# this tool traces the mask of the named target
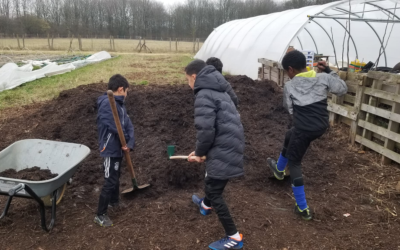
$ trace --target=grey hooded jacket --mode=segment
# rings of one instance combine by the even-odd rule
[[[221,74],[212,66],[207,66],[197,75],[194,87],[195,100],[194,105],[195,125],[197,132],[197,138],[195,156],[206,156],[206,173],[209,178],[224,180],[240,176],[244,174],[243,168],[244,138],[244,132],[240,117],[231,98],[226,92],[228,88],[229,84]]]
[[[328,74],[326,73],[321,73],[312,78],[302,77],[297,76],[285,84],[284,91],[284,106],[293,116],[294,127],[304,131],[319,131],[326,130],[329,126],[329,113],[327,109],[327,97],[328,91],[336,95],[341,96],[347,93],[347,85],[336,73],[332,71]]]

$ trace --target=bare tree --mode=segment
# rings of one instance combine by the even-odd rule
[[[206,38],[215,27],[232,20],[266,14],[286,9],[303,7],[312,4],[323,4],[332,0],[289,0],[283,3],[272,0],[187,0],[183,3],[172,6],[167,6],[160,0],[0,0],[0,32],[9,34],[16,33],[20,34],[37,29],[39,35],[47,36],[49,32],[52,38],[54,34],[71,37],[73,33],[76,39],[80,36],[105,37],[113,36],[118,37],[141,37],[165,39],[170,38],[184,37],[194,39],[199,38]],[[34,23],[29,23],[32,16],[42,20],[41,23],[36,18]],[[30,26],[39,25],[44,27],[29,28],[25,27],[28,22]],[[46,22],[50,29],[46,28]]]

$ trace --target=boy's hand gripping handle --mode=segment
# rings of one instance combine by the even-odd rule
[[[119,117],[115,101],[113,92],[110,90],[108,90],[107,93],[110,104],[112,111],[114,119],[117,129],[120,140],[122,146],[126,146],[126,142]],[[135,176],[132,162],[130,156],[129,152],[124,150],[125,155],[127,164],[128,165],[128,169],[133,180],[134,178],[135,180]]]

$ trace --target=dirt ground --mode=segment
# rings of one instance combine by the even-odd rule
[[[2,172],[0,172],[0,177],[4,177],[18,179],[28,180],[32,181],[36,181],[49,180],[59,175],[57,174],[53,174],[50,170],[46,169],[42,169],[39,167],[34,167],[30,168],[27,168],[17,172],[16,170],[12,169],[8,169]]]
[[[166,148],[171,144],[177,145],[177,154],[187,154],[195,149],[195,129],[193,123],[193,93],[187,85],[167,85],[132,86],[127,101],[127,108],[135,126],[136,148],[132,154],[134,164],[140,183],[149,183],[153,186],[144,192],[122,197],[123,207],[109,212],[116,226],[108,229],[98,227],[93,222],[100,190],[103,182],[102,161],[97,150],[96,115],[96,98],[106,90],[106,83],[97,83],[62,92],[58,98],[43,105],[23,108],[6,115],[11,118],[2,119],[0,127],[0,150],[18,140],[30,138],[56,140],[85,144],[93,151],[79,167],[62,201],[58,206],[56,225],[49,234],[40,229],[38,206],[32,200],[14,199],[7,220],[0,225],[0,249],[108,249],[167,250],[207,249],[208,244],[223,237],[224,232],[214,213],[208,217],[201,216],[190,198],[193,193],[203,194],[204,165],[185,162],[168,160]],[[396,166],[381,166],[375,163],[377,155],[349,146],[345,128],[337,126],[312,144],[303,162],[307,200],[316,218],[308,223],[293,215],[294,202],[288,177],[283,181],[274,180],[266,165],[266,158],[279,155],[286,130],[291,126],[290,118],[282,106],[282,92],[274,83],[254,81],[244,76],[230,76],[230,81],[240,100],[239,110],[245,130],[246,143],[245,156],[245,176],[231,181],[227,186],[225,197],[239,230],[244,236],[245,249],[400,249],[400,222],[397,216],[400,198],[394,187],[400,179],[400,172]],[[121,189],[129,187],[129,178],[124,170]],[[0,203],[5,204],[5,197],[0,197]]]

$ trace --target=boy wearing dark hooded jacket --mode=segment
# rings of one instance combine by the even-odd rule
[[[196,60],[188,64],[185,69],[187,78],[190,86],[194,91],[195,96],[194,109],[195,125],[197,132],[196,150],[189,155],[189,161],[194,162],[206,162],[205,193],[205,198],[200,198],[194,194],[191,199],[200,209],[200,213],[204,215],[210,214],[213,208],[218,216],[220,221],[224,228],[226,237],[209,245],[212,250],[239,249],[243,247],[243,236],[238,232],[222,195],[225,187],[231,178],[238,177],[243,175],[244,130],[234,103],[227,92],[229,83],[225,79],[213,66],[207,66],[205,62],[201,60]]]
[[[211,65],[215,67],[217,71],[221,73],[222,75],[223,69],[223,65],[222,61],[218,58],[214,57],[210,57],[206,62],[207,65]],[[237,108],[239,107],[239,101],[237,96],[232,87],[230,83],[228,81],[228,84],[227,91],[226,91],[231,98]]]
[[[118,74],[111,77],[108,84],[108,89],[113,91],[117,109],[122,128],[127,144],[128,145],[121,145],[116,125],[113,116],[109,100],[106,93],[98,98],[97,105],[98,109],[97,122],[99,146],[100,155],[104,160],[103,168],[105,181],[99,198],[98,210],[94,222],[104,227],[112,226],[113,224],[107,214],[108,206],[115,207],[119,205],[119,183],[121,165],[124,153],[123,151],[129,151],[133,149],[135,142],[133,125],[127,113],[125,106],[125,99],[127,96],[129,85],[128,81],[122,76]]]
[[[282,60],[282,66],[286,71],[291,80],[285,84],[283,105],[293,117],[294,127],[286,132],[283,148],[277,162],[270,158],[267,159],[268,165],[273,172],[276,179],[280,180],[284,179],[286,165],[288,165],[290,173],[292,187],[294,196],[296,201],[295,208],[295,213],[299,215],[306,220],[312,219],[312,215],[306,201],[304,188],[304,184],[301,167],[301,162],[311,142],[320,137],[325,133],[329,126],[329,114],[327,108],[327,94],[330,92],[339,96],[344,95],[347,91],[347,86],[345,82],[323,62],[319,62],[318,67],[322,73],[318,74],[314,71],[307,71],[306,64],[306,59],[303,53],[296,50],[287,53]]]

